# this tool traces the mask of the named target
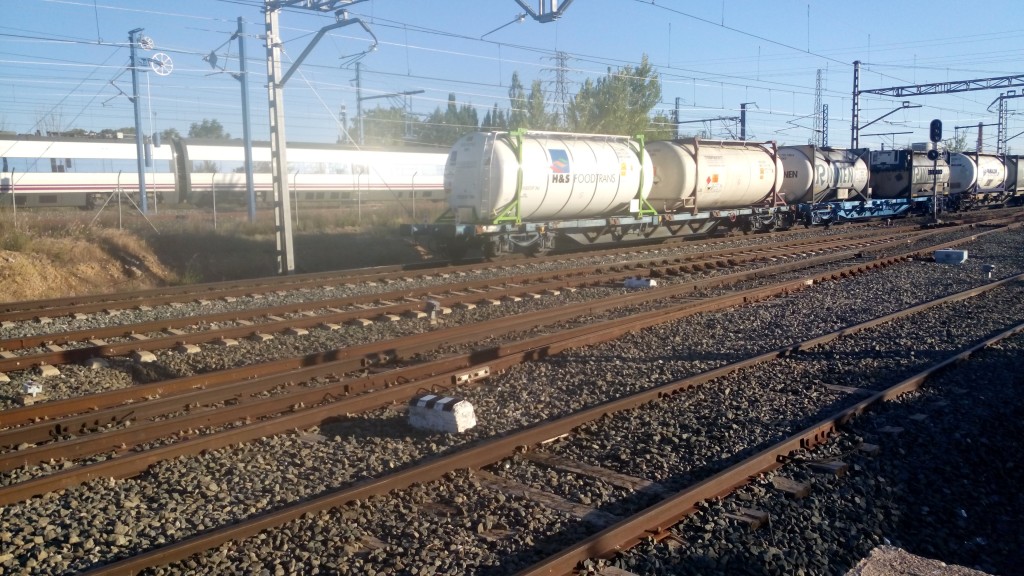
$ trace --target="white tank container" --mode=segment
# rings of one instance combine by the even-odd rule
[[[816,202],[835,199],[842,200],[865,192],[869,179],[868,167],[863,155],[854,150],[823,148],[807,145],[779,147],[778,154],[783,166],[783,182],[781,188],[781,194],[787,203]]]
[[[774,159],[772,149],[764,144],[745,142],[704,142],[697,140],[651,141],[646,148],[655,167],[654,182],[648,200],[657,210],[671,211],[688,210],[701,211],[740,208],[756,204],[781,187],[783,171],[781,161]]]
[[[1015,193],[1015,195],[1020,195],[1024,194],[1024,157],[1014,155],[1006,156],[1007,164],[1007,172],[1006,189]]]
[[[871,184],[873,197],[885,199],[890,198],[921,197],[933,194],[933,181],[936,186],[938,195],[948,194],[950,173],[948,163],[941,157],[935,162],[929,160],[924,152],[904,149],[871,151]],[[934,175],[930,173],[934,166],[938,173]]]
[[[445,187],[451,207],[462,221],[491,222],[516,200],[517,180],[521,169],[520,215],[523,221],[536,222],[629,214],[632,199],[647,197],[653,180],[653,168],[646,154],[641,165],[639,143],[627,137],[554,133],[527,133],[522,138],[522,163],[516,157],[517,138],[506,132],[476,132],[465,135],[456,142],[450,153],[445,175]]]
[[[978,193],[984,193],[1003,190],[1007,174],[1006,168],[1001,157],[988,154],[973,155],[961,153],[951,153],[949,161],[950,175],[950,193],[961,193],[965,192]]]

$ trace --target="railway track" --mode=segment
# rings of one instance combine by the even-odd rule
[[[277,364],[278,375],[261,375],[257,380],[239,381],[256,375],[252,367],[239,368],[221,383],[213,383],[220,375],[215,373],[189,382],[162,382],[132,390],[137,396],[110,393],[108,397],[45,403],[0,414],[7,429],[2,443],[22,448],[4,455],[3,466],[8,480],[35,477],[6,485],[0,492],[5,503],[15,507],[30,495],[71,488],[90,478],[128,478],[177,456],[194,455],[288,431],[320,427],[344,414],[354,415],[366,410],[395,411],[413,392],[461,390],[487,376],[514,370],[522,360],[548,358],[560,352],[614,338],[664,322],[767,298],[773,293],[790,293],[808,286],[799,269],[870,252],[872,247],[857,247],[844,255],[818,256],[715,278],[666,285],[655,291],[583,303],[559,316],[545,310],[494,320],[492,327],[464,327],[457,337],[447,330],[424,333],[422,342],[392,343],[359,349],[346,359],[340,349]],[[908,254],[904,253],[816,272],[812,282],[845,279],[886,264],[906,263]],[[771,275],[789,273],[793,278],[766,286]],[[607,318],[598,329],[584,327],[597,317]],[[941,244],[970,241],[985,236],[984,232]],[[640,312],[638,306],[649,306],[651,301],[661,301],[661,307]],[[722,296],[727,284],[746,291]],[[355,546],[359,554],[372,553],[364,543]],[[503,341],[491,340],[500,332],[511,336]],[[311,371],[293,372],[305,364]],[[500,486],[503,480],[491,478],[489,482]],[[929,231],[935,236],[949,231]],[[58,411],[46,412],[66,402]],[[438,344],[446,351],[438,356]],[[85,458],[77,463],[65,459]]]
[[[537,257],[511,255],[494,262],[487,261],[461,264],[439,260],[409,264],[356,269],[334,272],[313,273],[156,288],[131,292],[74,296],[66,298],[0,303],[0,325],[17,322],[88,314],[226,298],[234,299],[321,287],[325,284],[364,284],[397,282],[411,277],[438,276],[442,279],[453,275],[492,272],[504,273],[504,268],[525,263],[536,265],[552,265],[567,264],[582,258],[612,257],[643,258],[645,254],[658,255],[679,250],[683,253],[721,252],[752,237],[743,236],[704,239],[699,242],[678,240],[649,245],[635,245],[595,251],[591,250]],[[820,232],[797,229],[760,237],[775,243],[791,243],[822,236]],[[878,223],[855,223],[845,225],[835,235],[856,237],[862,234],[870,236],[878,233]],[[968,225],[998,218],[1015,218],[1015,211],[1007,210],[970,216],[950,222],[951,225]],[[917,228],[916,221],[900,221],[889,230]]]
[[[1023,274],[985,286],[840,329],[812,339],[787,346],[687,378],[664,384],[532,426],[411,467],[238,523],[95,570],[94,574],[123,573],[186,557],[312,514],[341,514],[327,511],[410,488],[414,485],[428,486],[419,500],[426,509],[435,503],[433,518],[426,521],[445,523],[444,511],[450,491],[435,485],[464,469],[478,471],[471,474],[476,493],[490,493],[492,497],[526,499],[528,508],[548,508],[590,527],[608,527],[557,554],[524,570],[524,574],[567,574],[594,555],[610,554],[652,537],[667,538],[667,527],[687,514],[699,510],[703,501],[724,496],[759,474],[776,470],[782,463],[828,439],[842,423],[879,402],[916,388],[932,373],[998,340],[1024,330],[1024,325],[1016,325],[915,375],[863,398],[863,389],[835,387],[808,410],[811,416],[832,406],[837,395],[851,405],[747,458],[735,463],[726,458],[720,471],[683,490],[673,490],[658,482],[553,454],[551,439],[558,439],[556,444],[571,443],[580,427],[589,427],[584,436],[591,439],[600,427],[593,424],[622,412],[639,410],[653,402],[679,404],[687,391],[755,366],[802,354],[813,355],[817,347],[903,318],[1011,286],[1017,286],[1009,299],[1016,298]],[[635,491],[661,502],[625,519],[558,495],[558,488],[537,486],[506,471],[522,467],[526,462],[568,474],[588,476],[614,486],[635,498]],[[479,531],[500,539],[508,527],[504,522],[496,530],[493,523]],[[739,517],[739,522],[754,523],[761,516]],[[367,552],[373,548],[364,541],[355,548]],[[534,541],[546,536],[543,531],[534,535]],[[772,423],[780,430],[791,425]],[[481,470],[497,464],[493,472]],[[749,435],[754,439],[764,431]]]
[[[0,340],[0,372],[84,362],[94,358],[107,358],[132,355],[136,360],[153,360],[146,352],[171,349],[194,353],[198,344],[226,344],[240,338],[269,339],[276,334],[296,335],[313,328],[337,329],[344,324],[366,325],[375,322],[424,317],[424,302],[430,300],[443,311],[458,307],[467,308],[556,294],[568,289],[617,283],[630,276],[640,275],[656,277],[677,276],[790,258],[805,258],[838,251],[870,252],[873,246],[931,236],[935,231],[913,231],[891,232],[883,230],[852,238],[846,237],[828,241],[802,239],[790,242],[746,248],[732,248],[679,256],[632,257],[612,264],[605,263],[524,274],[519,272],[501,282],[492,278],[450,282],[441,287],[436,285],[320,300],[304,300],[260,308],[257,300],[247,304],[256,307],[143,322],[37,334]]]

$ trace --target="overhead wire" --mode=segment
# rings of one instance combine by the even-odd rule
[[[697,83],[715,82],[719,88],[727,87],[746,90],[763,90],[767,86],[777,86],[776,92],[785,92],[792,95],[806,96],[813,93],[813,89],[807,86],[770,80],[755,80],[738,74],[724,75],[670,66],[665,68],[659,67],[659,74],[665,84],[680,83],[692,83],[696,89]],[[733,27],[727,26],[675,9],[653,2],[636,2],[649,5],[756,38],[769,43],[849,66],[849,64],[824,53],[813,52]],[[373,17],[374,26],[401,28],[406,35],[410,31],[444,37],[480,41],[466,35]],[[445,82],[506,89],[502,82],[496,83],[455,81],[449,78],[425,75],[399,74],[377,71],[370,74],[397,76],[427,81]],[[145,8],[130,8],[115,6],[102,6],[109,9],[211,21],[228,22],[228,19],[165,11],[155,11]],[[593,64],[625,63],[636,65],[635,61],[588,56],[584,54],[573,54],[573,60]],[[484,41],[498,45],[535,53],[552,54],[551,50],[500,42]],[[95,1],[90,4],[72,0],[38,0],[47,3],[81,6],[87,6],[98,14],[98,7]],[[265,5],[262,1],[218,0],[218,2],[259,9]],[[584,66],[575,66],[569,71],[581,74],[601,74]],[[479,57],[479,55],[451,50],[451,55],[461,57]],[[849,96],[846,92],[827,89],[826,93],[836,97]],[[402,46],[408,50],[419,50],[428,48],[412,45],[407,42]],[[536,64],[512,59],[502,59],[523,66]],[[67,42],[98,44],[90,40],[71,39]],[[200,54],[193,50],[179,50],[181,54]],[[312,13],[316,16],[327,18],[332,14]],[[111,46],[124,46],[124,43],[106,43]],[[775,109],[772,114],[786,114],[781,110]],[[878,51],[886,49],[882,45],[872,49]],[[969,37],[963,37],[963,42],[974,41]],[[428,98],[416,98],[422,101],[432,101]],[[289,38],[289,42],[298,40],[300,38]],[[295,12],[309,13],[295,8]],[[489,98],[503,98],[495,94]],[[389,45],[400,46],[399,42]],[[290,30],[300,30],[291,26]],[[464,92],[470,96],[474,93]],[[182,73],[188,70],[179,69]],[[726,80],[715,80],[722,77]]]

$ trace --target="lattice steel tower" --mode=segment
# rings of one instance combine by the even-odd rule
[[[817,75],[814,106],[813,110],[814,120],[812,134],[807,144],[819,146],[824,146],[824,126],[822,102],[822,70],[818,68]]]

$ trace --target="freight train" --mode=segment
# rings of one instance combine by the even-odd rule
[[[459,139],[450,152],[444,174],[444,187],[450,208],[434,225],[410,227],[409,232],[429,238],[436,247],[456,256],[478,246],[486,255],[514,251],[548,251],[567,241],[577,245],[662,239],[675,236],[704,235],[733,231],[758,232],[873,218],[892,218],[932,214],[936,204],[940,212],[1018,201],[1018,171],[1024,168],[1016,157],[946,153],[929,144],[898,150],[835,149],[810,146],[778,146],[773,142],[723,141],[688,139],[644,143],[642,139],[618,136],[519,131],[515,132],[473,132]]]
[[[64,138],[29,136],[0,137],[0,206],[94,208],[119,191],[138,197],[139,191],[136,145],[133,140],[96,138]],[[429,147],[359,148],[351,146],[292,143],[288,145],[288,190],[293,202],[317,206],[339,206],[359,202],[379,202],[399,200],[443,201],[443,171],[449,150]],[[172,139],[161,146],[145,146],[147,195],[158,203],[208,205],[215,203],[243,203],[247,201],[243,145],[237,140]],[[255,142],[252,149],[254,172],[254,190],[258,203],[269,204],[272,198],[269,144]]]

